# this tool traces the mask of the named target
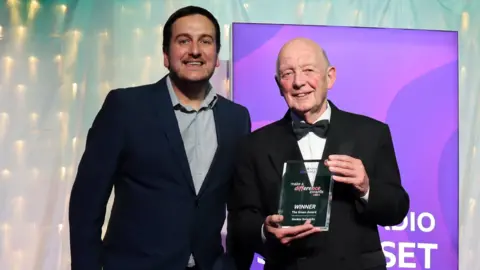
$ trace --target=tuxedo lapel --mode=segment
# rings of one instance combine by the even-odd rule
[[[303,158],[300,150],[294,132],[293,134],[292,124],[289,112],[287,112],[283,119],[277,122],[277,125],[275,131],[272,131],[271,137],[272,141],[272,146],[269,150],[268,156],[278,175],[281,180],[283,173],[283,169],[285,161],[294,160],[303,160]]]
[[[195,189],[190,169],[178,123],[167,87],[166,81],[166,77],[158,82],[153,92],[155,97],[153,98],[151,103],[155,121],[161,126],[165,135],[169,142],[170,149],[180,168],[185,179],[188,183],[194,193],[195,193]]]
[[[329,127],[324,151],[321,159],[328,159],[328,156],[335,154],[352,155],[354,145],[353,141],[351,137],[352,133],[349,130],[349,125],[347,119],[345,119],[345,113],[341,111],[330,101],[328,102],[331,107],[331,115]]]

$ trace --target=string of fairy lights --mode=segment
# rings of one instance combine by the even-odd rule
[[[33,0],[27,1],[7,0],[4,7],[8,10],[8,21],[0,25],[1,67],[0,85],[3,105],[0,109],[0,141],[4,154],[8,156],[1,159],[0,166],[1,189],[0,193],[2,209],[0,219],[0,269],[33,269],[44,264],[43,260],[52,255],[58,258],[61,254],[48,255],[49,246],[58,252],[65,244],[60,240],[66,238],[65,231],[66,224],[65,203],[75,168],[73,162],[78,150],[78,135],[72,136],[70,107],[82,90],[74,80],[78,48],[82,35],[79,30],[73,29],[63,33],[63,26],[68,9],[66,4],[50,5],[41,5],[39,1]],[[51,32],[45,35],[41,27],[51,27]],[[45,18],[54,15],[51,23],[45,23]],[[44,35],[49,39],[48,45],[42,44],[45,38],[40,35]],[[56,43],[60,45],[56,48],[44,49]],[[55,186],[51,186],[52,179],[59,179]],[[65,260],[58,263],[61,265],[66,266],[69,262]],[[42,8],[50,10],[42,15]],[[52,105],[42,108],[42,103]],[[43,164],[50,164],[51,169]],[[51,166],[53,163],[61,166]]]
[[[69,269],[68,227],[67,212],[69,191],[75,175],[78,162],[84,147],[86,131],[108,91],[117,87],[127,87],[155,82],[168,72],[163,66],[162,37],[163,25],[160,19],[153,24],[125,27],[132,30],[112,35],[112,28],[85,26],[85,30],[77,24],[67,26],[69,5],[53,1],[49,3],[36,0],[7,0],[4,5],[0,4],[0,36],[0,146],[7,157],[0,158],[0,269],[14,270],[33,269],[56,261],[57,269]],[[227,77],[228,61],[223,61],[211,81],[220,94],[230,97],[230,83]],[[152,5],[149,0],[139,10],[136,4],[136,17],[141,11],[147,20],[151,19]],[[134,13],[132,7],[105,2],[119,8],[116,12],[125,18]],[[117,54],[111,54],[112,45],[117,39],[129,44]],[[230,25],[223,25],[224,44],[228,44]],[[2,14],[4,7],[8,13],[8,21]],[[112,69],[125,76],[112,75]],[[173,12],[177,8],[172,5],[169,12]],[[92,19],[97,20],[99,16],[91,15]],[[110,215],[108,210],[105,225]],[[112,197],[107,207],[111,207]]]

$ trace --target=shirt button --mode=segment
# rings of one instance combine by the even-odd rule
[[[197,198],[195,201],[195,207],[198,208],[199,208],[199,201]]]

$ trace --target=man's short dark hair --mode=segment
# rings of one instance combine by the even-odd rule
[[[194,15],[201,15],[207,17],[211,21],[215,28],[215,34],[216,50],[218,54],[221,46],[221,35],[219,23],[212,13],[205,9],[197,6],[188,6],[180,9],[175,12],[169,17],[164,26],[163,31],[163,45],[162,43],[164,53],[168,53],[171,41],[172,35],[172,27],[175,21],[183,17]]]

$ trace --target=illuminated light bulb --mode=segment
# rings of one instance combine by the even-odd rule
[[[476,203],[476,199],[474,198],[470,198],[469,203],[469,215],[471,216],[475,214]]]
[[[67,171],[65,166],[62,166],[60,169],[60,180],[63,180],[61,181],[65,180],[66,176],[66,171]]]
[[[25,94],[26,86],[22,84],[18,84],[16,88],[17,92],[17,98],[18,102],[22,103],[23,104],[24,104],[25,98]]]
[[[3,38],[3,28],[0,24],[0,40],[4,39]]]
[[[13,62],[13,58],[9,57],[10,56],[5,56],[4,58],[6,65],[8,64],[12,64]]]
[[[25,147],[25,141],[21,140],[16,140],[14,146],[15,152],[17,156],[17,160],[18,164],[23,164],[24,159]]]
[[[1,227],[1,230],[4,232],[6,232],[10,230],[11,228],[9,224],[7,223],[3,223]]]
[[[77,146],[77,137],[73,137],[72,140],[72,147],[74,151],[76,150]]]
[[[100,32],[99,35],[101,38],[108,38],[109,34],[108,35],[108,31],[102,31],[104,32]]]
[[[5,81],[8,81],[10,78],[12,73],[12,69],[14,62],[13,58],[9,56],[5,56],[4,59],[4,75]]]
[[[14,269],[21,269],[23,268],[24,260],[24,252],[21,250],[17,250],[13,252],[14,264]]]
[[[32,78],[32,79],[36,79],[37,75],[37,67],[38,59],[34,56],[30,56],[29,59],[29,71]]]
[[[230,35],[230,25],[226,24],[224,24],[224,35],[225,39],[228,39]]]
[[[473,158],[477,157],[476,156],[476,146],[473,146],[472,153]]]
[[[23,37],[25,35],[26,31],[26,27],[22,25],[21,25],[19,26],[18,26],[16,31],[17,35],[20,35],[18,36]]]
[[[27,28],[25,26],[21,25],[16,28],[14,39],[14,42],[16,50],[21,51],[23,47],[25,44]]]
[[[64,225],[63,224],[59,224],[58,227],[58,232],[61,233],[64,227]]]
[[[4,140],[2,139],[4,138],[8,127],[9,121],[9,115],[7,113],[3,112],[1,113],[0,114],[0,139]]]
[[[54,62],[58,64],[57,66],[58,68],[57,70],[59,77],[62,73],[62,66],[63,68],[62,61],[62,55],[56,55],[54,59]]]
[[[148,3],[147,1],[145,5],[146,13],[146,17],[148,21],[151,17],[151,4],[148,0]]]
[[[297,16],[301,18],[303,17],[305,7],[305,3],[302,1],[298,4],[297,11]]]
[[[77,83],[73,83],[72,86],[72,95],[75,100],[77,94],[78,88],[78,87]]]
[[[11,7],[15,7],[19,2],[18,0],[7,0],[7,5]]]
[[[103,99],[110,90],[111,89],[110,84],[108,81],[104,81],[106,82],[102,82],[99,86],[99,89],[100,93],[102,96]]]
[[[23,21],[21,13],[22,11],[20,7],[19,8],[20,0],[7,0],[7,5],[10,9],[10,25],[15,26],[15,25],[19,25]]]
[[[25,92],[26,87],[24,87],[26,86],[22,84],[18,84],[17,87],[17,91],[21,93]]]
[[[246,3],[243,5],[246,10],[248,10],[249,6],[249,5],[250,4]]]
[[[15,140],[15,145],[17,150],[19,151],[23,151],[23,150],[25,143],[23,140],[17,140],[16,142]]]
[[[31,126],[32,128],[36,128],[37,127],[39,115],[36,113],[31,113],[29,119],[30,117]]]
[[[140,36],[142,34],[142,30],[139,28],[135,28],[134,31],[135,35]]]
[[[26,86],[22,84],[18,84],[16,88],[17,94],[17,98],[18,102],[22,103],[23,104],[25,100],[25,98]]]
[[[224,88],[228,91],[229,91],[230,85],[230,80],[229,79],[225,79],[223,80],[224,86]]]
[[[38,11],[40,7],[40,5],[37,0],[31,0],[28,13],[28,19],[31,20],[34,18]]]
[[[67,9],[68,9],[67,6],[68,5],[63,4],[59,6],[59,8],[62,13],[66,13]]]
[[[7,169],[3,169],[1,172],[2,178],[6,178],[5,179],[10,177],[11,176],[11,172]]]
[[[163,25],[160,25],[155,28],[156,29],[156,33],[161,36],[163,37]]]
[[[467,29],[468,31],[469,25],[469,20],[470,22],[469,13],[467,12],[462,12],[461,19],[461,26],[462,30],[466,31]]]

